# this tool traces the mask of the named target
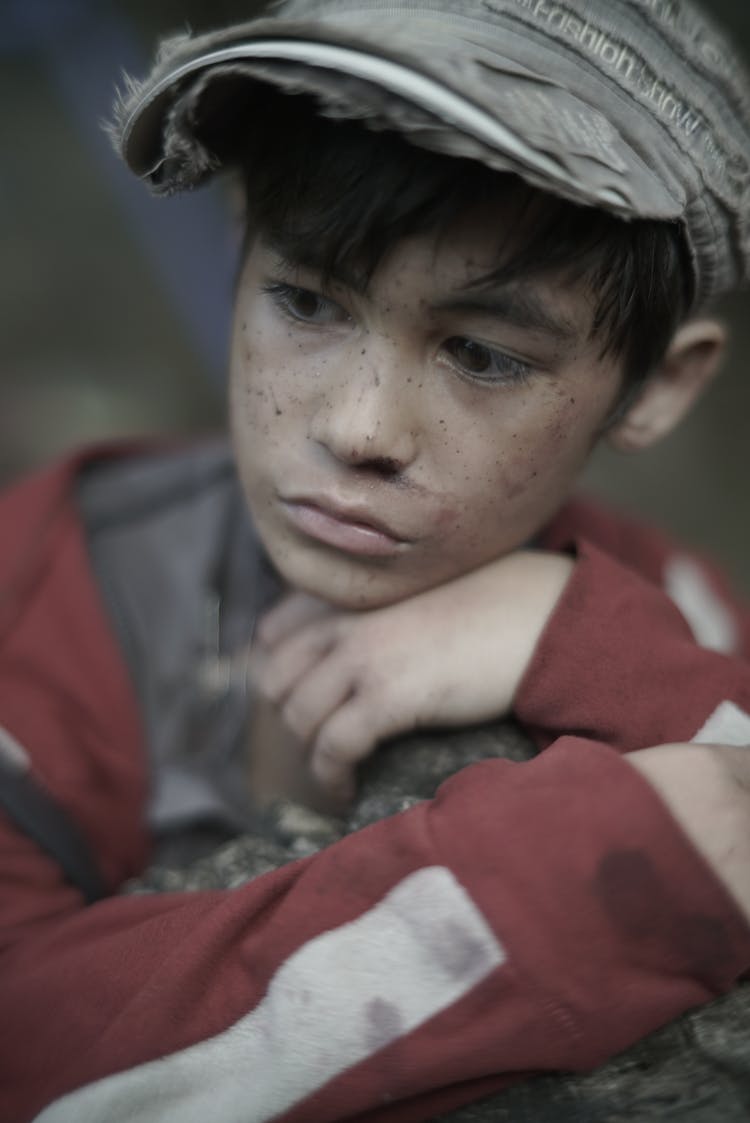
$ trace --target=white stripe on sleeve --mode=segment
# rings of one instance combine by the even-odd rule
[[[317,1091],[340,1074],[411,1031],[461,998],[506,960],[505,953],[477,906],[447,868],[430,866],[406,877],[371,909],[353,921],[311,939],[280,966],[260,1004],[225,1032],[180,1052],[86,1086],[53,1103],[37,1117],[37,1123],[239,1123],[265,1123]]]
[[[726,700],[720,704],[692,739],[693,744],[710,744],[740,746],[750,746],[750,716],[733,702]]]
[[[731,654],[737,651],[739,644],[738,630],[729,608],[719,597],[710,584],[706,575],[697,563],[688,557],[674,555],[665,566],[663,577],[665,591],[684,617],[690,628],[697,643],[704,648],[726,654]]]

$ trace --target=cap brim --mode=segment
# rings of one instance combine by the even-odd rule
[[[119,132],[119,143],[126,162],[138,175],[149,176],[160,165],[165,117],[178,94],[203,73],[256,64],[262,67],[261,80],[275,82],[273,66],[294,67],[294,88],[305,87],[304,73],[324,74],[330,79],[338,75],[385,93],[400,103],[412,105],[464,139],[475,142],[477,158],[523,175],[529,181],[561,195],[629,217],[645,216],[669,219],[677,217],[681,208],[642,160],[618,136],[604,157],[597,149],[587,153],[556,152],[528,142],[520,129],[507,127],[501,117],[432,76],[396,60],[353,45],[297,37],[265,36],[218,44],[174,60],[174,65],[153,76],[155,80],[130,97]],[[603,119],[597,111],[564,92],[569,103],[560,110],[561,121],[572,99],[585,124],[587,113],[591,120],[590,136],[601,136]],[[509,72],[518,72],[518,62],[508,62]],[[430,147],[422,135],[414,142]],[[278,84],[285,85],[280,72]],[[361,106],[355,116],[362,117]]]

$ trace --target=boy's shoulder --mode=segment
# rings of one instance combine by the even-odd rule
[[[66,649],[70,627],[112,632],[118,618],[105,591],[116,586],[130,587],[141,607],[176,588],[174,568],[212,570],[229,509],[237,506],[235,477],[230,453],[223,443],[182,446],[140,441],[102,444],[78,450],[10,485],[0,495],[0,645],[4,650],[18,641]],[[157,628],[165,613],[157,611],[153,622]]]
[[[127,443],[92,448],[74,457],[75,471],[74,498],[82,517],[92,533],[117,524],[128,525],[156,518],[177,507],[189,508],[212,494],[222,494],[234,485],[235,473],[230,448],[224,439],[200,441]]]
[[[684,552],[681,546],[669,534],[652,522],[620,509],[604,500],[588,495],[578,495],[566,502],[553,518],[541,537],[542,548],[557,551],[570,549],[583,539],[656,583],[662,583],[665,562],[675,554]]]
[[[162,510],[179,503],[188,503],[207,491],[234,480],[232,458],[226,442],[178,445],[162,442],[129,440],[90,445],[67,454],[7,485],[0,493],[0,523],[3,527],[4,548],[0,555],[0,588],[12,582],[20,559],[45,553],[61,530],[74,524],[89,524],[92,529],[152,517]]]

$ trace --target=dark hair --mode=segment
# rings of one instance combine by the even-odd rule
[[[544,273],[582,282],[594,295],[592,338],[601,339],[602,353],[622,357],[625,376],[624,394],[629,398],[663,356],[692,299],[691,278],[684,241],[677,225],[654,221],[626,221],[598,209],[580,206],[528,186],[515,175],[493,171],[476,161],[437,154],[410,143],[393,131],[374,131],[356,121],[323,117],[310,97],[266,92],[267,102],[259,109],[257,87],[247,113],[237,110],[236,87],[232,100],[234,120],[253,121],[241,140],[229,125],[223,138],[211,138],[223,161],[240,165],[244,177],[250,234],[261,229],[290,259],[320,270],[324,276],[344,276],[366,285],[387,250],[406,236],[445,228],[460,214],[505,195],[517,209],[513,243],[499,250],[497,269],[478,283],[496,283]]]

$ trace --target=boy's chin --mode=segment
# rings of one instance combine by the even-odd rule
[[[419,578],[400,572],[395,568],[360,559],[307,557],[303,555],[283,553],[275,558],[271,552],[272,561],[287,588],[314,596],[340,611],[363,611],[386,607],[422,592],[429,586],[423,574]]]
[[[363,575],[359,580],[355,577],[334,582],[326,580],[301,578],[297,581],[285,578],[288,585],[295,590],[303,592],[322,600],[333,608],[342,611],[364,611],[387,607],[423,591],[421,588],[410,588],[401,584],[369,579]]]

